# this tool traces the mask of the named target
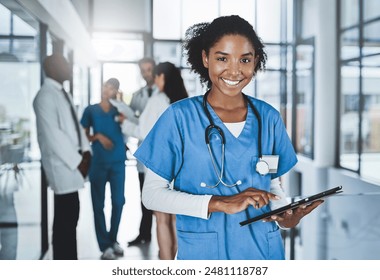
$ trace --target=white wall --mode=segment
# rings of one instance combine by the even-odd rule
[[[80,18],[83,23],[87,28],[89,27],[91,23],[90,21],[91,13],[90,0],[71,0],[72,3],[78,13]]]

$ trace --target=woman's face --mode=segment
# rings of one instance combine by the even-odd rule
[[[164,88],[165,82],[164,74],[162,73],[158,75],[155,75],[155,79],[154,81],[159,90],[159,92],[164,92]]]
[[[209,76],[212,82],[212,86],[211,91],[217,94],[222,94],[232,96],[240,94],[242,90],[251,80],[254,75],[255,61],[255,51],[250,41],[246,37],[239,35],[225,35],[210,49],[207,57],[205,50],[202,53],[203,63],[206,68],[208,68]]]

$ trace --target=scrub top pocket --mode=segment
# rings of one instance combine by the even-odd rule
[[[218,238],[218,234],[215,232],[202,233],[192,232],[177,231],[178,244],[178,248],[177,260],[198,260],[202,259],[207,260],[215,260],[219,259]]]
[[[269,253],[268,251],[268,260],[281,260],[285,259],[284,249],[280,249],[283,248],[283,243],[280,230],[278,227],[278,229],[274,231],[267,234],[269,248],[268,246]]]

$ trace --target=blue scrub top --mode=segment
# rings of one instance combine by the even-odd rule
[[[105,149],[102,144],[98,141],[94,141],[92,144],[93,157],[92,161],[94,164],[105,163],[110,163],[124,161],[126,160],[126,152],[125,145],[121,128],[119,123],[115,121],[115,116],[118,115],[117,109],[113,107],[107,112],[103,111],[99,104],[95,104],[87,107],[84,111],[83,115],[81,119],[81,124],[84,128],[88,128],[92,127],[94,133],[92,134],[101,133],[110,139],[113,143],[113,148],[109,150]]]
[[[236,194],[250,187],[269,191],[271,179],[281,176],[290,170],[297,162],[296,154],[287,133],[279,112],[265,102],[249,97],[261,116],[262,122],[262,149],[263,155],[279,155],[278,173],[261,176],[255,171],[258,158],[258,121],[249,105],[245,126],[239,137],[233,136],[210,106],[208,108],[215,123],[223,130],[226,139],[225,148],[225,164],[224,181],[230,185],[241,179],[242,184],[236,187],[228,188],[221,185],[212,189],[199,186],[203,181],[208,185],[213,185],[218,182],[205,141],[205,130],[209,123],[202,106],[203,96],[196,96],[172,104],[163,114],[135,153],[136,158],[154,172],[169,181],[174,180],[174,189],[184,192],[201,195],[206,194],[228,196]],[[209,219],[204,219],[182,215],[177,215],[178,259],[284,259],[284,250],[279,228],[275,222],[255,223],[242,227],[238,224],[243,220],[269,211],[269,204],[259,209],[249,208],[236,214],[212,213]],[[220,170],[221,156],[221,139],[217,134],[213,134],[210,138],[212,149]]]

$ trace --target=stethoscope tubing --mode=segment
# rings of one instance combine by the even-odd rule
[[[208,187],[205,183],[201,183],[201,187],[215,188],[221,183],[227,187],[234,187],[238,186],[242,183],[239,179],[235,184],[228,184],[223,181],[224,168],[225,154],[225,147],[226,139],[223,131],[220,127],[215,124],[207,107],[207,99],[209,91],[204,94],[203,100],[203,108],[206,115],[209,121],[209,125],[205,128],[205,140],[210,156],[215,173],[218,178],[218,182],[214,185]],[[222,151],[221,168],[219,173],[217,169],[217,164],[214,157],[211,149],[209,136],[212,129],[216,129],[220,135],[222,142]],[[262,156],[261,135],[262,127],[260,114],[249,98],[243,93],[243,96],[249,106],[250,106],[258,121],[258,147],[259,159],[261,160]]]
[[[226,140],[223,130],[218,126],[216,125],[215,124],[210,113],[208,109],[207,102],[207,98],[210,91],[208,91],[204,94],[203,101],[203,106],[204,112],[205,112],[210,124],[206,127],[205,132],[205,140],[206,144],[209,144],[209,131],[212,129],[216,129],[221,136],[222,142],[222,144],[225,144]],[[257,109],[253,104],[251,100],[248,97],[248,96],[243,93],[242,93],[245,100],[252,110],[258,122],[258,156],[260,160],[262,157],[262,122],[261,117]]]

